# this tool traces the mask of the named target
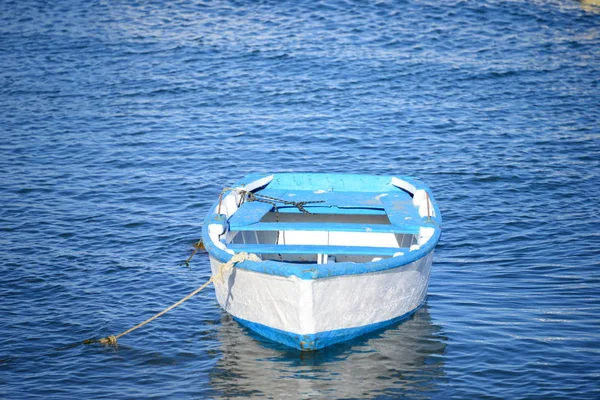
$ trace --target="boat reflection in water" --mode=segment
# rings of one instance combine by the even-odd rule
[[[263,396],[267,398],[304,398],[309,397],[338,398],[365,398],[379,396],[400,396],[412,393],[425,395],[432,394],[441,389],[437,386],[442,382],[444,353],[447,339],[442,333],[441,326],[433,325],[426,305],[409,319],[389,328],[314,352],[302,352],[268,340],[241,326],[230,316],[224,313],[219,334],[222,354],[211,374],[212,389],[224,397],[249,396]]]

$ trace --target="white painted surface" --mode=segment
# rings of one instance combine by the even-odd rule
[[[423,245],[432,237],[435,232],[435,228],[431,227],[420,227],[418,236],[417,237],[417,243],[419,246]]]
[[[414,193],[416,191],[416,187],[412,184],[400,179],[396,177],[392,177],[392,182],[391,180],[392,185],[393,185],[410,193]]]
[[[303,280],[296,277],[284,277],[260,273],[237,268],[226,274],[222,282],[215,282],[216,297],[222,308],[234,316],[274,328],[299,334],[308,334],[346,328],[358,327],[388,320],[403,315],[417,307],[424,301],[428,286],[432,257],[432,253],[409,265],[391,270],[373,273],[341,276],[311,280]],[[211,257],[211,266],[213,274],[217,273],[220,263]]]
[[[413,200],[413,204],[418,207],[418,212],[421,217],[436,217],[435,208],[434,210],[433,204],[430,198],[425,190],[420,189],[414,192]]]
[[[354,246],[389,247],[399,247],[396,236],[392,233],[366,232],[324,231],[304,231],[296,230],[294,231],[280,231],[279,240],[278,244],[299,245],[305,244],[310,245]]]
[[[223,275],[223,281],[216,280],[214,283],[217,300],[223,309],[234,316],[276,328],[294,332],[299,332],[312,329],[310,318],[301,317],[301,312],[306,314],[306,309],[311,309],[310,297],[311,289],[311,282],[292,277],[288,278],[274,275],[269,275],[237,268],[233,269]],[[211,257],[211,267],[213,275],[217,274],[221,263]]]

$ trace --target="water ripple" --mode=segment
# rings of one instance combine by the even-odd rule
[[[600,109],[597,105],[600,70],[600,8],[589,1],[371,1],[336,0],[312,4],[268,0],[259,2],[179,0],[167,3],[70,2],[56,5],[27,1],[0,2],[0,167],[1,297],[0,396],[7,399],[28,398],[264,397],[269,398],[600,398],[599,272]],[[189,293],[209,277],[207,257],[196,255],[190,268],[182,267],[200,233],[202,217],[223,188],[247,173],[276,171],[348,172],[418,176],[431,185],[444,215],[444,233],[435,255],[427,306],[404,324],[315,353],[301,354],[248,332],[220,310],[211,289],[122,341],[118,349],[80,345],[82,340],[121,332]]]

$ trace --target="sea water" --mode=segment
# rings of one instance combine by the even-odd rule
[[[441,398],[600,398],[600,7],[588,0],[374,1],[57,1],[4,1],[0,5],[0,398],[41,398]],[[414,317],[388,329],[314,353],[301,353],[248,332],[218,307],[211,288],[150,324],[120,339],[118,348],[80,342],[121,332],[187,295],[210,277],[207,255],[196,254],[188,268],[183,263],[200,237],[202,218],[223,189],[250,172],[346,172],[419,177],[431,187],[444,217],[443,235],[435,253],[427,303]]]

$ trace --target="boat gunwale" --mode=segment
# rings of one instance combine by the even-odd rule
[[[421,182],[413,178],[405,177],[395,177],[413,186],[418,190],[426,190],[432,205],[435,217],[435,223],[428,228],[434,228],[434,232],[427,242],[417,249],[396,257],[387,258],[375,261],[361,263],[353,262],[345,262],[326,264],[302,264],[272,260],[266,260],[258,262],[247,260],[235,265],[239,268],[265,274],[286,277],[294,276],[300,279],[307,280],[349,275],[365,274],[384,271],[402,267],[413,263],[425,257],[434,250],[441,236],[441,220],[439,208],[429,188]],[[208,226],[214,221],[219,204],[218,201],[209,209],[202,228],[202,236],[205,247],[211,258],[222,263],[226,263],[230,261],[233,255],[215,245],[210,238]],[[256,176],[249,176],[245,178],[256,178]],[[342,174],[348,176],[352,175]]]

